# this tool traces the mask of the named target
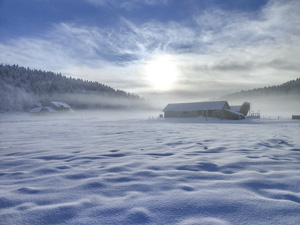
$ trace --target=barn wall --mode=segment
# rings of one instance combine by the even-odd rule
[[[203,116],[204,117],[209,117],[222,118],[223,112],[222,114],[222,110],[203,110],[201,111],[165,111],[164,113],[164,117],[167,118],[187,118]]]
[[[212,117],[218,118],[222,118],[223,112],[222,114],[222,110],[216,110],[212,112]]]
[[[180,112],[166,111],[164,112],[164,116],[165,118],[180,117]]]
[[[198,116],[198,112],[196,111],[174,111],[176,112],[172,111],[167,111],[165,112],[164,113],[164,117],[169,118],[176,117],[180,117],[178,118],[183,117],[183,118],[186,117],[196,117]]]

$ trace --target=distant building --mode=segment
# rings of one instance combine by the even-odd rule
[[[45,106],[43,106],[40,103],[32,107],[30,111],[28,112],[35,114],[51,113],[64,112],[74,112],[74,111],[68,104],[60,102],[53,102],[55,101],[51,102]]]
[[[53,101],[48,104],[48,105],[53,108],[57,111],[73,111],[71,107],[67,104],[62,102],[60,102]]]
[[[45,106],[47,107],[38,106],[33,107],[29,112],[32,113],[40,114],[45,113],[56,113],[57,111],[51,107]]]
[[[227,101],[211,101],[209,102],[204,102],[182,103],[178,103],[168,104],[163,110],[165,119],[166,118],[179,118],[184,117],[182,118],[200,117],[198,116],[207,117],[211,117],[223,119],[232,119],[236,120],[240,119],[244,119],[247,114],[249,110],[244,112],[244,110],[241,110],[243,105],[237,110],[232,110]],[[250,104],[249,107],[250,109]],[[245,113],[240,113],[243,112]]]
[[[300,120],[300,115],[292,115],[292,119],[295,120]]]

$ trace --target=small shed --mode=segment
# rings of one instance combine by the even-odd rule
[[[295,120],[300,120],[300,115],[292,115],[292,119]]]

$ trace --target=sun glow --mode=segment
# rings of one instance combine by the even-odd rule
[[[161,55],[159,56],[154,58],[146,64],[145,68],[145,72],[147,80],[148,80],[153,88],[157,90],[161,90],[162,91],[171,89],[177,79],[178,75],[178,69],[175,62],[174,58],[168,55]]]

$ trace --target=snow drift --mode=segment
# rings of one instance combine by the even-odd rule
[[[103,121],[97,116],[90,117],[80,116],[63,118],[55,116],[47,118],[41,117],[7,116],[1,115],[0,120],[0,224],[186,224],[297,224],[300,220],[300,146],[299,135],[300,123],[296,121],[265,121],[255,122],[243,121],[215,123],[175,123],[152,120],[117,120]]]

